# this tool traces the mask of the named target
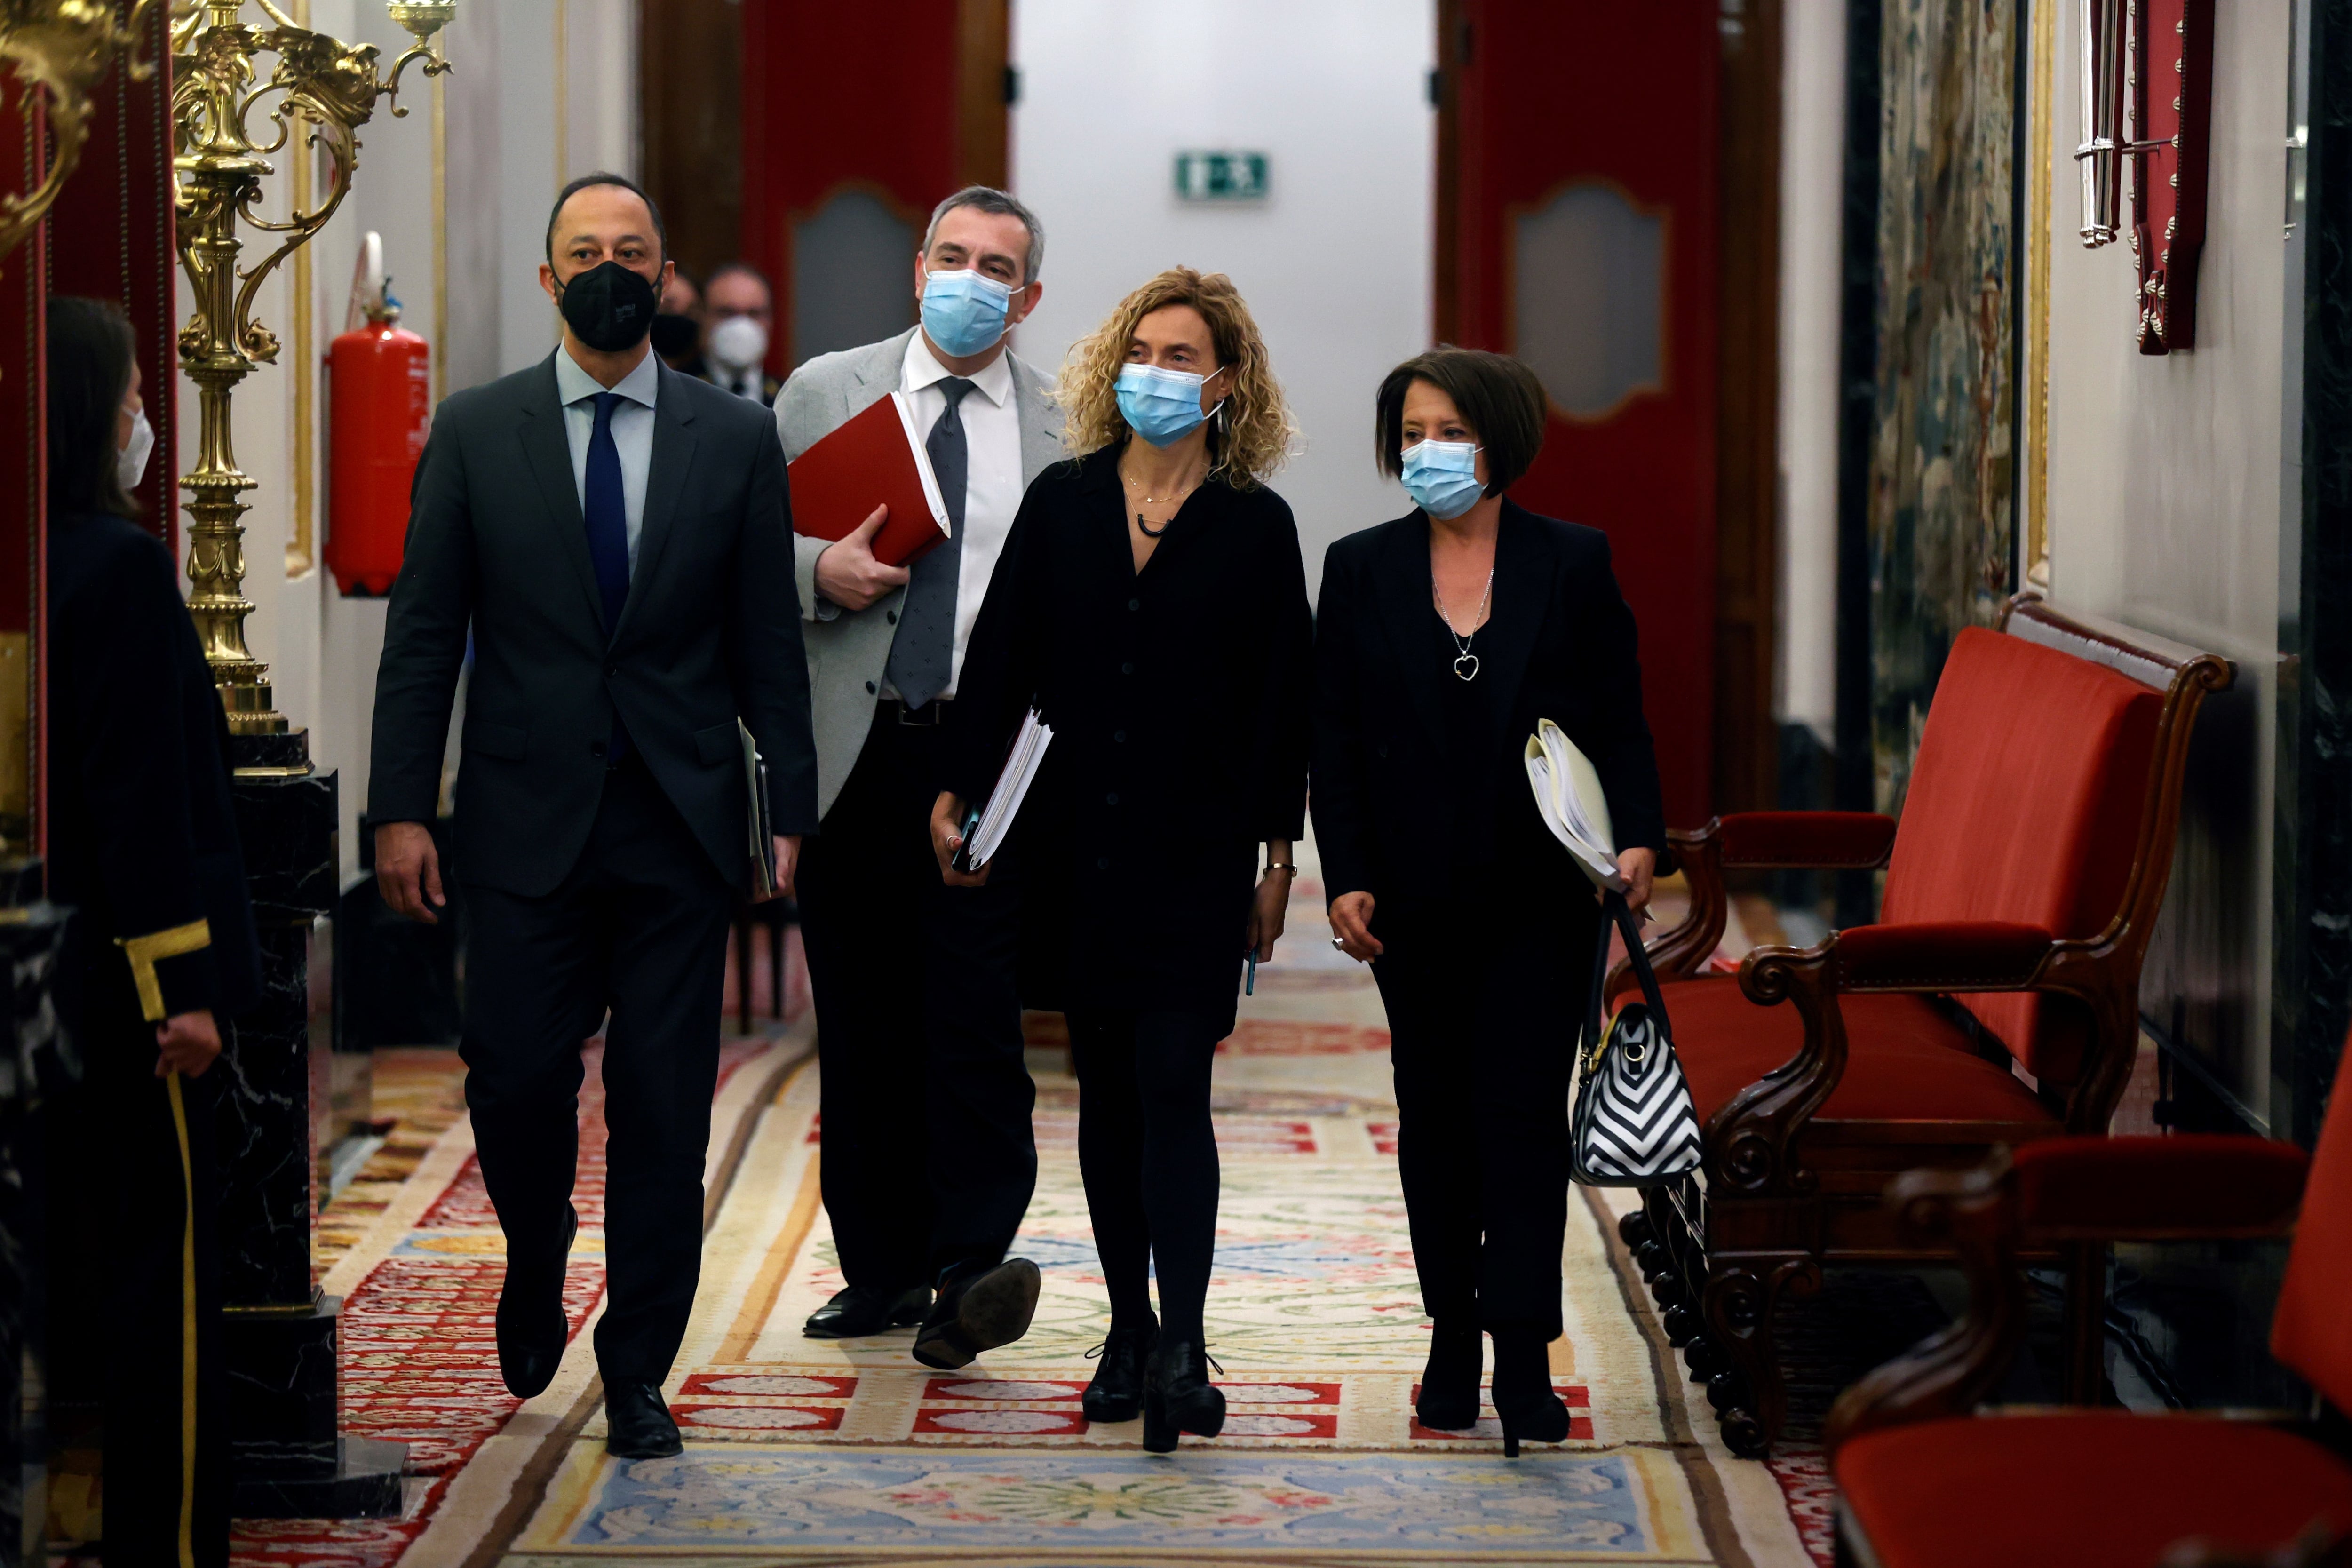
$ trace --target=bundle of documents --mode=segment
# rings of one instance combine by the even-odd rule
[[[887,505],[889,514],[871,544],[872,554],[888,565],[904,566],[947,539],[951,524],[907,393],[893,392],[838,427],[787,465],[793,526],[802,535],[838,542],[856,528],[880,505]]]
[[[955,858],[955,868],[970,874],[987,865],[1002,847],[1054,736],[1034,709],[1024,718],[998,779],[984,806],[971,809],[963,828],[963,842]]]
[[[1623,893],[1626,885],[1618,870],[1607,801],[1594,765],[1552,721],[1544,718],[1525,748],[1525,763],[1539,814],[1551,832],[1568,848],[1587,878],[1601,889]]]

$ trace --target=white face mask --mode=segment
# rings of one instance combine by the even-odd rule
[[[757,321],[748,316],[736,315],[725,318],[712,329],[709,341],[709,355],[722,366],[740,373],[761,363],[768,347],[768,332]]]
[[[117,452],[117,479],[124,491],[134,490],[142,481],[154,445],[155,433],[142,408],[134,417],[127,444]]]

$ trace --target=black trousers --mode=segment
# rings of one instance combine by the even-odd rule
[[[1376,913],[1375,931],[1387,950],[1373,966],[1389,1019],[1400,1121],[1399,1157],[1415,1261],[1425,1309],[1433,1318],[1489,1329],[1535,1330],[1548,1341],[1560,1333],[1561,1270],[1570,1163],[1569,1097],[1577,1028],[1582,1017],[1599,911],[1573,888],[1554,901],[1465,900],[1451,909]]]
[[[231,1068],[224,1058],[199,1079],[158,1079],[153,1026],[142,1019],[120,954],[100,954],[101,984],[91,988],[77,1044],[85,1058],[84,1079],[51,1100],[48,1110],[50,1232],[49,1367],[55,1435],[68,1449],[88,1443],[92,1415],[101,1430],[103,1559],[110,1568],[178,1568],[183,1532],[198,1568],[221,1568],[227,1561],[232,1481],[222,1349],[216,1221],[221,1192],[214,1134],[215,1096]]]
[[[638,756],[608,772],[597,816],[578,863],[553,893],[533,899],[469,884],[467,977],[462,1052],[480,1167],[512,1257],[545,1256],[561,1245],[577,1162],[577,1094],[583,1076],[580,1047],[607,1016],[603,1068],[608,1135],[605,1220],[608,1306],[596,1334],[597,1359],[606,1382],[662,1382],[682,1340],[698,1279],[704,1195],[701,1181],[717,1070],[726,942],[737,898]]]
[[[994,860],[985,887],[963,889],[944,885],[930,845],[929,821],[939,790],[939,728],[900,723],[897,704],[883,702],[845,789],[805,848],[797,885],[819,1029],[823,1195],[847,1284],[897,1290],[1003,1261],[1034,1193],[1034,1088],[1024,1061],[1016,971],[1021,868],[1010,847]]]
[[[1119,1012],[1073,1011],[1067,1018],[1081,1099],[1079,1152],[1090,1216],[1116,1325],[1139,1325],[1151,1316],[1147,1280],[1156,1268],[1163,1331],[1172,1338],[1202,1339],[1205,1297],[1212,1270],[1221,1173],[1211,1116],[1210,1086],[1215,1045],[1228,1030],[1224,1020],[1203,1014],[1167,1011]]]

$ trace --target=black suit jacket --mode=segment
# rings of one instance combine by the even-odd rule
[[[737,718],[749,726],[767,762],[775,832],[793,835],[815,828],[814,756],[793,567],[784,462],[772,419],[760,405],[664,367],[659,374],[650,470],[635,570],[620,623],[607,640],[551,357],[532,368],[452,395],[440,405],[415,479],[405,558],[393,589],[374,709],[369,822],[433,819],[454,690],[471,638],[473,662],[457,799],[455,869],[467,881],[531,898],[551,892],[576,862],[595,816],[615,717],[730,885],[748,880],[746,813]]]
[[[151,1020],[210,1007],[225,1021],[259,997],[257,942],[230,795],[225,715],[181,595],[169,550],[133,522],[110,514],[60,517],[49,528],[48,710],[49,896],[76,910],[68,933],[68,964],[86,979],[60,988],[70,1008],[86,984],[130,985],[140,1015]],[[123,1015],[118,996],[103,1009],[109,1016]]]
[[[1495,792],[1498,841],[1549,857],[1528,874],[1578,879],[1571,859],[1539,826],[1524,771],[1523,750],[1539,718],[1551,718],[1593,762],[1607,797],[1619,848],[1665,846],[1660,784],[1642,700],[1635,625],[1611,571],[1608,538],[1599,531],[1532,514],[1505,498],[1502,507],[1489,625],[1478,634],[1479,679],[1496,681],[1496,708],[1505,720],[1487,755],[1466,757],[1448,753],[1439,682],[1455,679],[1433,651],[1428,521],[1422,511],[1340,539],[1327,553],[1318,616],[1312,808],[1328,899],[1363,889],[1379,899],[1434,900],[1448,896],[1453,855],[1449,840],[1454,795],[1477,776]]]

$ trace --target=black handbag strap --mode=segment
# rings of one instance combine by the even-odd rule
[[[1597,1053],[1601,1041],[1608,965],[1612,933],[1623,932],[1630,960],[1662,1037],[1672,1037],[1660,986],[1642,940],[1639,924],[1621,891],[1601,890],[1602,919],[1597,931],[1588,1012],[1580,1062],[1580,1083],[1590,1077],[1597,1066]]]

